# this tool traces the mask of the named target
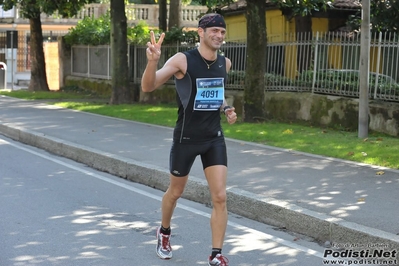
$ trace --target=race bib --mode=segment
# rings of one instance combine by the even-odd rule
[[[194,110],[205,111],[213,111],[218,110],[223,103],[224,99],[224,78],[200,78],[196,80],[197,92],[194,103]]]

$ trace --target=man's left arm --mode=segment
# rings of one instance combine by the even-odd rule
[[[226,100],[225,98],[221,107],[221,113],[222,111],[225,115],[229,124],[231,124],[235,123],[237,119],[237,115],[235,112],[235,108],[227,104]],[[231,63],[230,59],[226,57],[225,59],[226,61],[226,70],[227,74],[229,72],[231,67]]]

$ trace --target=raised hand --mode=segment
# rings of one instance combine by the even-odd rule
[[[147,59],[150,61],[155,61],[159,60],[161,53],[161,47],[163,40],[165,36],[165,33],[162,33],[158,41],[156,41],[154,32],[152,30],[150,33],[151,41],[149,42],[147,42],[147,47],[146,51]]]

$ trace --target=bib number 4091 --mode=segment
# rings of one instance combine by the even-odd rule
[[[217,91],[213,90],[205,90],[201,92],[201,97],[204,98],[218,98],[218,91],[216,90]]]

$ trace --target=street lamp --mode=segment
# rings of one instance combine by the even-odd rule
[[[362,13],[361,36],[360,58],[359,67],[359,109],[358,132],[358,138],[368,138],[369,116],[369,76],[370,38],[370,0],[362,0]]]

